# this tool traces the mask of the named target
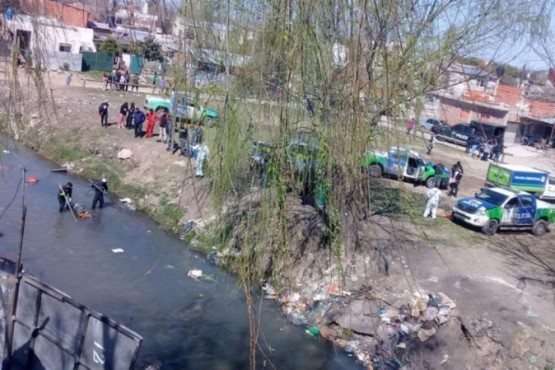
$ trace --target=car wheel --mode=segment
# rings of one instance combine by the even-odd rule
[[[532,228],[532,233],[536,236],[541,236],[548,232],[549,231],[547,222],[545,220],[541,219],[542,220],[537,220],[534,224]]]
[[[380,166],[381,165],[373,164],[368,167],[369,176],[371,177],[378,178],[382,176],[382,170]]]
[[[433,189],[434,183],[434,176],[430,176],[425,182],[426,187],[431,189],[432,187]]]
[[[497,220],[491,219],[482,227],[482,232],[487,235],[489,236],[493,236],[497,231],[499,226],[499,222]]]

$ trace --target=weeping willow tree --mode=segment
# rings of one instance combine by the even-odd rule
[[[182,14],[200,25],[220,24],[224,34],[219,40],[228,79],[223,94],[225,104],[223,121],[216,134],[216,148],[213,163],[213,191],[216,204],[220,211],[219,233],[221,246],[236,249],[236,269],[247,294],[251,324],[251,347],[256,349],[258,333],[251,294],[260,281],[269,281],[280,289],[287,289],[302,282],[308,272],[298,269],[299,265],[325,271],[333,266],[337,281],[342,281],[346,266],[366,253],[360,235],[369,215],[377,212],[372,200],[381,190],[381,185],[372,184],[361,165],[365,150],[406,144],[406,139],[399,129],[410,116],[420,116],[425,94],[437,88],[438,80],[446,68],[461,57],[483,55],[493,59],[509,50],[512,45],[529,43],[532,27],[545,9],[545,4],[507,0],[490,1],[440,0],[302,0],[232,1],[183,4]],[[252,141],[261,139],[271,143],[264,170],[256,170],[248,151]],[[399,204],[410,215],[414,214],[413,200],[399,187]],[[299,213],[314,209],[311,225],[299,229]],[[205,28],[193,47],[204,48],[214,34]],[[232,62],[234,53],[248,54],[249,62],[238,68]],[[326,257],[318,260],[304,248],[317,238],[315,253]],[[247,45],[238,42],[249,32],[254,32],[254,40]],[[385,113],[389,118],[389,128],[376,127]],[[318,227],[319,233],[311,233],[309,227]],[[302,259],[314,259],[313,263],[303,264]],[[256,359],[253,354],[251,365],[254,369]]]
[[[287,0],[209,0],[201,2],[184,1],[176,12],[189,25],[179,42],[185,57],[168,72],[178,90],[194,91],[201,102],[222,101],[222,122],[215,128],[210,166],[213,198],[220,215],[215,230],[220,248],[233,251],[235,269],[246,292],[251,328],[251,368],[255,368],[259,329],[252,294],[261,281],[269,281],[278,289],[288,289],[303,282],[313,270],[332,270],[332,279],[341,283],[347,269],[359,258],[376,258],[364,243],[373,236],[362,237],[370,215],[381,211],[372,199],[382,196],[383,186],[371,182],[361,163],[366,150],[406,144],[406,137],[399,129],[410,115],[419,116],[425,94],[434,90],[443,71],[459,57],[482,55],[495,59],[517,44],[527,44],[531,36],[539,37],[549,24],[545,15],[552,5],[549,1],[527,2],[511,0]],[[7,130],[15,136],[26,128],[17,102],[24,100],[17,63],[19,51],[14,47],[11,59],[6,63],[10,86],[6,99],[6,108],[11,118]],[[217,89],[198,89],[184,67],[185,63],[192,64],[191,55],[197,58],[211,54],[211,68],[223,69],[224,83]],[[53,115],[41,68],[37,66],[25,75],[38,89],[41,105]],[[253,141],[267,141],[268,152],[262,169],[253,164],[249,151]],[[399,206],[410,216],[414,214],[413,199],[399,186],[397,194]],[[172,11],[162,2],[156,2],[169,18]],[[384,114],[389,118],[387,127],[380,127]],[[363,278],[372,280],[373,274],[369,273]],[[40,44],[33,55],[40,55]]]

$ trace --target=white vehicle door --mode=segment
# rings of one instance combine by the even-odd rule
[[[504,205],[503,210],[503,214],[501,222],[501,225],[512,225],[516,223],[516,216],[519,206],[519,201],[517,197],[511,199]]]
[[[421,161],[420,159],[415,157],[409,156],[407,162],[407,164],[404,169],[404,174],[402,175],[406,178],[413,179],[419,178],[420,174],[421,165]]]

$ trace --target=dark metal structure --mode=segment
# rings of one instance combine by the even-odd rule
[[[2,369],[22,370],[27,369],[47,370],[51,369],[62,370],[128,370],[134,367],[142,341],[141,337],[129,329],[120,325],[106,316],[91,310],[76,302],[72,298],[60,291],[41,282],[35,278],[23,273],[17,278],[17,263],[0,258],[0,293],[2,300],[0,304],[0,327],[3,331],[5,339],[0,347],[2,364]],[[15,312],[12,318],[10,312]]]

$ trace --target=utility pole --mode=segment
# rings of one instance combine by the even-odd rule
[[[173,137],[176,126],[177,120],[177,94],[175,90],[171,93],[171,107],[170,118],[168,121],[168,142],[167,151],[172,151],[174,146],[173,143]],[[184,101],[185,105],[186,107],[186,101]],[[187,99],[184,96],[183,99]],[[185,110],[185,116],[186,114],[186,108]]]

